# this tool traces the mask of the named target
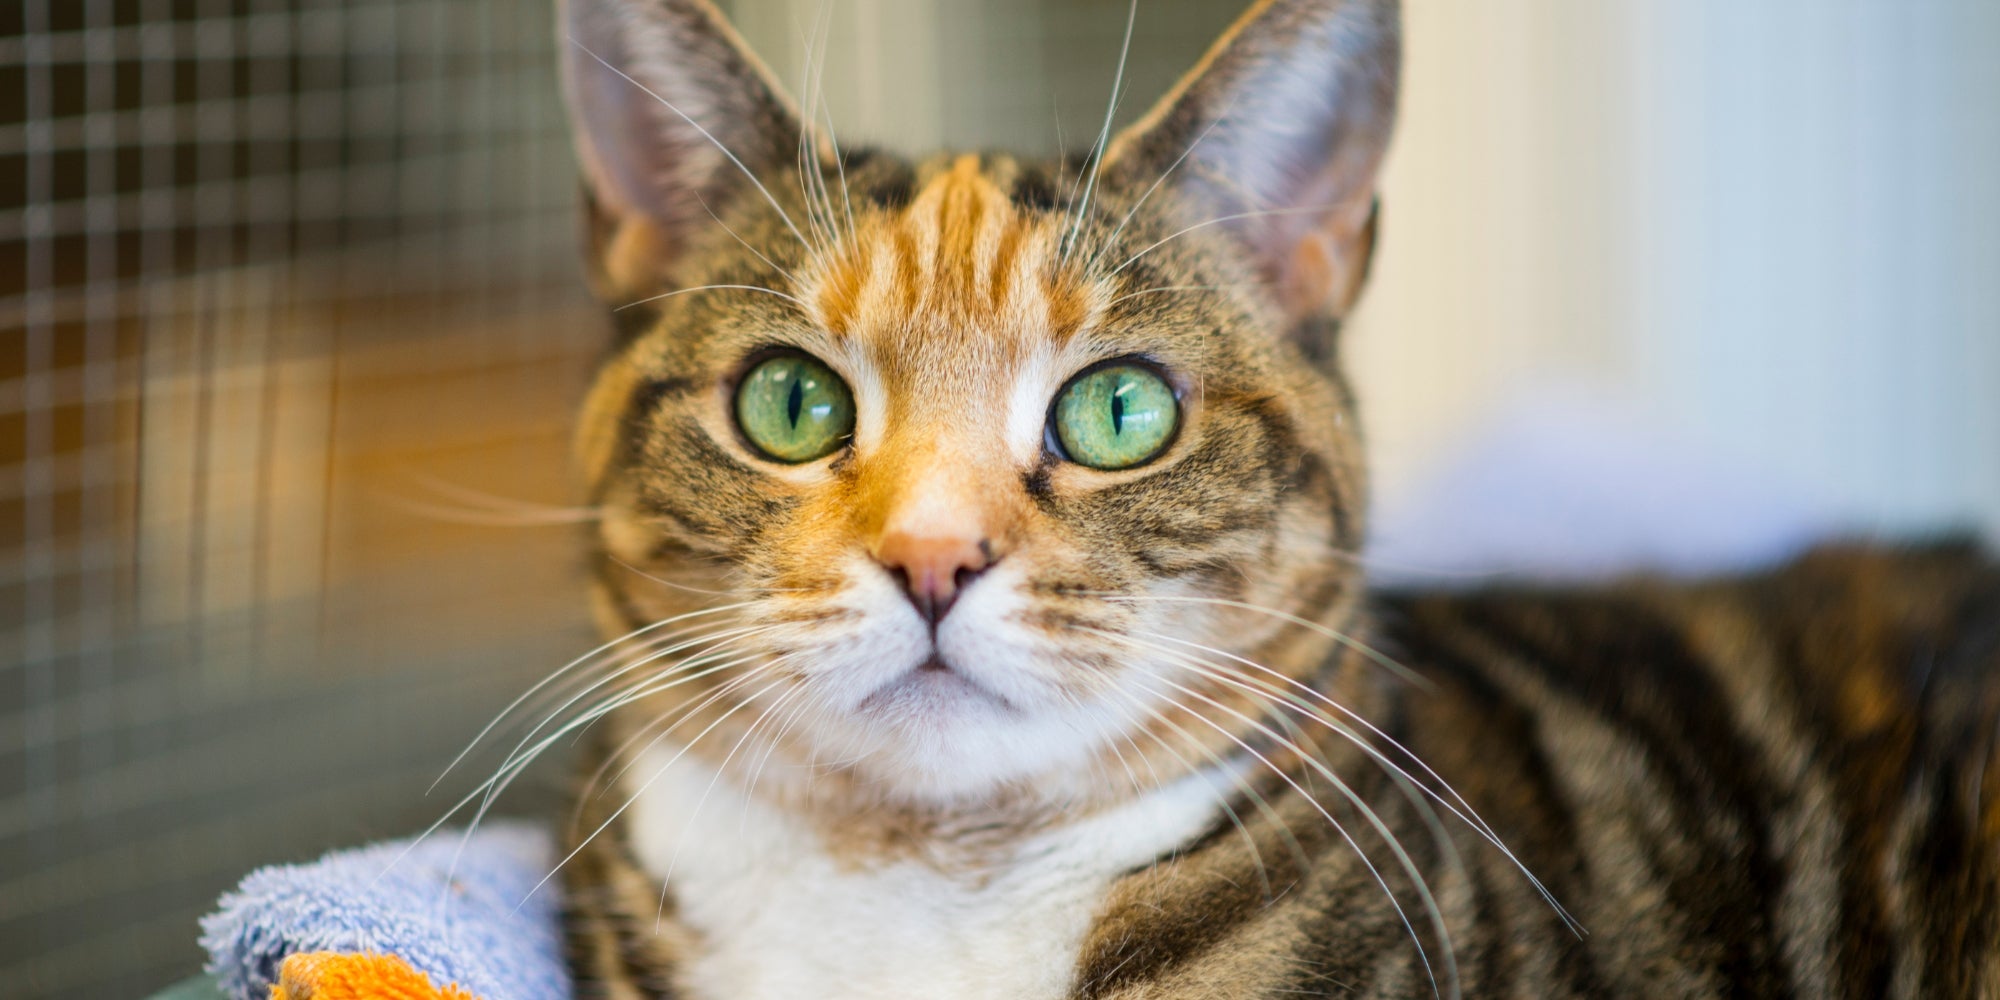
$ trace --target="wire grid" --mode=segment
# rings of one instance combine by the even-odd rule
[[[572,266],[574,182],[554,79],[549,0],[23,0],[0,8],[0,996],[140,996],[199,966],[194,918],[248,868],[415,828],[441,811],[422,790],[481,720],[586,639],[565,530],[483,527],[418,511],[455,506],[515,510],[565,499],[564,425],[603,333]]]

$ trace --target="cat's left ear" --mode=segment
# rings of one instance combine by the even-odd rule
[[[795,160],[801,133],[794,107],[765,67],[708,0],[558,0],[558,32],[573,134],[589,203],[589,265],[596,292],[609,301],[626,300],[655,291],[665,271],[735,195],[754,189],[754,178]]]
[[[1163,175],[1190,213],[1183,225],[1214,223],[1238,237],[1291,322],[1346,314],[1357,298],[1374,248],[1376,177],[1393,123],[1400,65],[1400,27],[1396,0],[1259,0],[1226,32],[1201,61],[1146,117],[1120,134],[1107,152],[1106,171],[1141,189]]]

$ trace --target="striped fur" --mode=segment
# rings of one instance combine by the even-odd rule
[[[1260,0],[1153,113],[1088,155],[1051,163],[955,152],[917,161],[833,147],[703,0],[567,0],[568,79],[590,206],[591,277],[622,332],[579,421],[578,457],[597,506],[595,606],[610,643],[559,712],[594,725],[565,876],[581,995],[622,999],[820,997],[2000,996],[1994,961],[2000,796],[1987,792],[2000,700],[2000,572],[1971,546],[1829,549],[1762,576],[1690,586],[1645,580],[1597,590],[1368,595],[1359,563],[1366,477],[1336,333],[1364,278],[1376,227],[1374,180],[1393,116],[1399,40],[1390,0]],[[1181,428],[1157,460],[1112,473],[1064,462],[1045,429],[1053,396],[1076,373],[1112,359],[1139,359],[1163,373],[1179,397]],[[853,437],[826,459],[785,466],[761,456],[733,426],[731,391],[748,366],[776,349],[812,354],[850,386],[857,410]],[[902,596],[883,538],[976,537],[984,566],[928,627]]]

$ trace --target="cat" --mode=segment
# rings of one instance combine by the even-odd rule
[[[2000,996],[2000,768],[1991,769],[2000,707],[2000,570],[1972,543],[1827,547],[1763,574],[1705,583],[1372,594],[1364,577],[1366,469],[1338,333],[1362,288],[1376,234],[1376,178],[1395,113],[1401,39],[1393,0],[1257,0],[1151,113],[1078,159],[953,152],[916,161],[833,144],[706,0],[564,0],[565,80],[585,189],[588,277],[618,331],[578,424],[578,462],[601,518],[592,537],[594,611],[610,643],[576,667],[565,709],[592,734],[562,874],[579,995],[614,999],[993,998]]]

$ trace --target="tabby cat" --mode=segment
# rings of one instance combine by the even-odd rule
[[[1082,157],[1044,163],[984,152],[906,159],[839,147],[777,84],[706,0],[567,0],[560,14],[568,91],[587,195],[590,276],[620,335],[587,400],[577,441],[595,505],[595,609],[611,643],[578,668],[567,709],[595,724],[563,875],[581,995],[700,1000],[1562,996],[2000,997],[2000,767],[1990,770],[2000,710],[2000,572],[1971,545],[1827,548],[1762,576],[1703,584],[1392,595],[1364,588],[1364,467],[1337,331],[1363,284],[1376,230],[1375,182],[1396,105],[1400,40],[1394,0],[1258,0],[1151,113]]]

